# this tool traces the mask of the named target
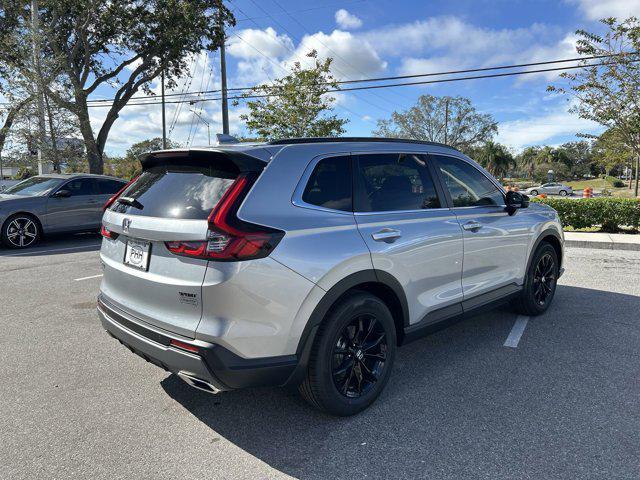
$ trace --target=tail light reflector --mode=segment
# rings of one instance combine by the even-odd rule
[[[173,254],[222,261],[236,261],[263,258],[269,255],[277,245],[284,235],[282,231],[242,221],[236,215],[238,208],[255,180],[255,176],[248,174],[241,174],[228,189],[214,208],[208,218],[209,227],[206,239],[201,241],[186,241],[166,242],[166,246]]]
[[[180,349],[188,351],[194,353],[199,353],[199,348],[196,346],[183,342],[173,339],[170,340],[170,345]]]

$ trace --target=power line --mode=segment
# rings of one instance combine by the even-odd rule
[[[488,67],[455,70],[383,77],[372,77],[360,79],[344,80],[339,80],[334,83],[341,85],[359,83],[364,83],[425,77],[448,75],[489,71],[537,66],[588,60],[617,57],[628,55],[638,55],[637,51],[626,54],[597,55],[585,57],[579,57],[567,59],[554,60]],[[221,92],[220,88],[212,90],[187,92],[183,93],[170,93],[165,95],[165,97],[208,94]],[[234,35],[266,58],[271,59],[267,55],[263,53],[240,36],[234,32]],[[254,89],[255,87],[250,86],[240,87],[228,88],[228,91],[242,91]],[[96,99],[87,101],[91,104],[101,102],[112,102],[114,99]],[[153,96],[133,96],[131,100],[142,100],[156,98]],[[266,88],[278,88],[273,85],[273,87],[266,86]],[[581,68],[584,66],[577,66],[574,68]]]
[[[568,70],[583,68],[598,67],[618,64],[620,62],[605,62],[600,63],[531,70],[497,73],[485,75],[479,75],[458,77],[442,79],[411,82],[405,82],[377,85],[330,89],[326,92],[344,92],[397,87],[422,85],[453,82],[471,80],[506,77]],[[281,93],[268,93],[264,94],[244,95],[230,97],[228,99],[241,100],[256,98],[264,98],[284,95]],[[187,100],[169,101],[165,103],[182,103],[187,102],[194,103],[208,101],[220,101],[221,97],[212,97],[199,99]],[[154,105],[162,102],[154,101],[138,103],[132,105]],[[101,107],[110,105],[90,105],[90,107]],[[640,59],[631,62],[640,62]]]
[[[288,13],[295,14],[304,13],[317,10],[329,8],[334,8],[338,7],[343,8],[357,4],[365,2],[367,0],[357,0],[352,2],[344,4],[345,3],[340,3],[324,5],[315,7],[297,10]],[[267,16],[260,16],[256,17],[250,17],[239,19],[238,18],[237,23],[248,21],[252,21],[257,20],[268,18]],[[277,12],[272,15],[279,15]]]

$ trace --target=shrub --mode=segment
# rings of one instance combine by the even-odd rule
[[[615,179],[617,180],[613,181],[613,187],[616,188],[622,188],[626,186],[625,182],[621,181],[623,180]]]
[[[611,232],[619,231],[621,227],[631,227],[637,229],[640,225],[640,199],[626,198],[600,197],[596,198],[571,199],[549,198],[535,198],[531,200],[548,205],[557,211],[563,226],[568,226],[578,229],[600,226],[602,231]]]

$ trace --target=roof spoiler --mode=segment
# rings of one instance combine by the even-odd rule
[[[170,165],[178,165],[182,164],[196,166],[217,166],[223,169],[231,169],[240,172],[259,172],[264,169],[266,162],[262,160],[244,153],[232,150],[218,150],[214,149],[200,150],[188,150],[175,150],[152,152],[141,158],[141,163],[144,170],[155,166]]]

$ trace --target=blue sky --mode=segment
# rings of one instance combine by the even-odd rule
[[[598,19],[607,16],[640,15],[640,0],[464,0],[432,1],[384,0],[303,2],[291,0],[235,0],[228,4],[237,17],[237,26],[228,32],[228,87],[253,85],[283,75],[292,62],[305,59],[304,54],[314,47],[320,55],[334,58],[333,74],[340,79],[408,74],[541,61],[574,57],[575,29],[599,31]],[[376,126],[376,120],[389,117],[392,111],[407,109],[422,94],[466,96],[482,112],[492,114],[499,123],[498,140],[517,151],[529,145],[558,144],[575,139],[576,133],[599,133],[600,127],[567,112],[567,99],[546,93],[547,84],[558,82],[557,74],[537,74],[518,77],[477,80],[416,87],[404,87],[338,94],[334,112],[348,120],[347,135],[369,135]],[[207,143],[207,128],[190,109],[194,109],[210,123],[212,133],[222,131],[218,101],[191,105],[168,105],[167,122],[171,127],[171,139],[184,145],[202,145]],[[134,142],[161,134],[160,105],[127,107],[113,128],[105,150],[110,154],[120,154]],[[215,53],[189,59],[191,75],[180,80],[175,92],[220,88],[219,55]],[[238,117],[245,110],[242,104],[230,110],[231,133],[249,135]],[[106,111],[92,108],[92,122],[98,128]],[[113,91],[104,86],[93,98],[113,96]]]

